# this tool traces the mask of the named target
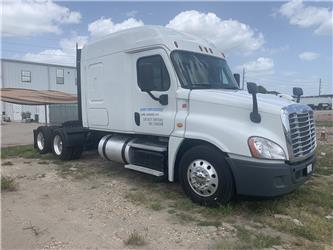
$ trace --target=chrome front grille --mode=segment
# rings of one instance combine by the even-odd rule
[[[313,113],[313,111],[309,111],[304,113],[293,113],[289,114],[289,118],[290,132],[292,148],[294,157],[299,157],[307,155],[315,149],[316,145],[316,134]]]
[[[284,108],[282,113],[284,117],[282,117],[286,132],[286,135],[289,146],[289,154],[290,158],[295,160],[305,158],[315,150],[316,146],[316,133],[315,128],[314,115],[312,109],[306,105],[296,104],[292,104],[285,108]]]

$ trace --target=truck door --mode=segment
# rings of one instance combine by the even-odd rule
[[[166,136],[170,135],[174,129],[176,110],[176,96],[175,96],[177,84],[175,74],[168,55],[164,49],[155,49],[134,54],[133,66],[136,72],[132,96],[133,100],[133,130],[138,133],[145,134],[152,134]],[[161,97],[167,99],[167,104],[163,105],[157,99]]]

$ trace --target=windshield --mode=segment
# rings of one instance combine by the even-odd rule
[[[176,71],[181,83],[183,88],[198,89],[213,89],[239,89],[238,85],[227,64],[224,59],[202,54],[193,52],[183,51],[175,51],[171,53],[171,58]]]

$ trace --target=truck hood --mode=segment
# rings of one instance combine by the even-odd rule
[[[196,101],[204,103],[210,103],[219,104],[225,106],[230,106],[249,110],[249,113],[252,109],[252,96],[247,91],[241,90],[215,89],[197,89],[191,90],[190,97],[190,101]],[[259,112],[264,112],[271,113],[280,114],[281,108],[289,105],[294,103],[283,98],[270,94],[259,94],[258,92],[257,96],[258,106]]]

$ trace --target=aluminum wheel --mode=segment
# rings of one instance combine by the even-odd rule
[[[38,148],[40,151],[44,150],[45,144],[45,138],[43,132],[39,132],[37,135],[37,144]]]
[[[54,138],[53,143],[54,152],[58,155],[61,155],[63,150],[63,143],[62,139],[60,135],[56,135]]]
[[[210,196],[215,193],[218,187],[218,176],[216,171],[212,164],[205,160],[199,159],[194,161],[193,161],[188,168],[187,173],[187,178],[190,185],[190,186],[194,192],[201,196],[205,197]]]

